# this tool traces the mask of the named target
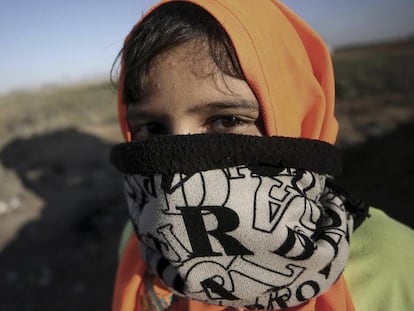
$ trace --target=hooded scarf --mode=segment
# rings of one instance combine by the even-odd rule
[[[223,26],[234,45],[239,62],[248,83],[258,100],[267,136],[280,136],[312,139],[334,144],[336,138],[338,127],[334,114],[334,85],[333,72],[329,51],[316,33],[296,15],[279,1],[271,0],[249,1],[217,0],[191,0],[191,2],[205,9]],[[123,252],[116,279],[113,306],[113,310],[131,311],[140,310],[221,310],[225,308],[173,296],[154,276],[150,281],[145,276],[147,266],[141,257],[137,238],[132,236]],[[343,311],[354,310],[353,305],[343,275],[323,294],[309,300],[303,304],[286,310],[328,310]],[[121,64],[120,79],[118,93],[118,106],[120,126],[126,140],[131,140],[126,119],[126,106],[123,100],[122,82],[124,69]]]

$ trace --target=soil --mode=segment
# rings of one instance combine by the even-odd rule
[[[110,310],[113,283],[117,258],[117,247],[121,231],[127,217],[122,194],[121,177],[108,163],[108,155],[110,143],[94,135],[74,129],[63,129],[52,133],[13,141],[3,148],[0,155],[4,165],[2,183],[15,183],[11,188],[21,187],[15,196],[4,203],[10,210],[0,215],[0,235],[3,246],[0,256],[0,286],[1,290],[0,311],[26,310]]]

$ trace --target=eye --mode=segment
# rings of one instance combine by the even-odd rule
[[[232,115],[226,115],[222,116],[216,116],[209,119],[207,123],[210,130],[214,132],[230,132],[235,131],[240,128],[254,124],[255,120],[247,117],[244,117]]]
[[[155,122],[149,122],[147,123],[134,125],[131,129],[132,137],[135,141],[145,140],[151,137],[159,135],[163,135],[167,134],[167,130],[165,126],[163,124]]]

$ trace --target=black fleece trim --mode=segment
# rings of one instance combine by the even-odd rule
[[[130,174],[139,174],[149,176],[156,174],[161,174],[169,176],[176,173],[192,174],[196,172],[242,165],[251,166],[267,166],[283,168],[293,168],[306,170],[321,174],[338,175],[342,168],[342,162],[339,153],[335,147],[323,141],[299,138],[281,137],[265,137],[229,134],[197,134],[193,135],[160,136],[141,142],[122,143],[112,147],[110,158],[113,165],[122,172]]]

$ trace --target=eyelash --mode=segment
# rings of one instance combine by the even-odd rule
[[[227,126],[224,124],[221,125],[222,128],[226,130],[230,130],[241,126],[253,124],[255,120],[245,117],[238,116],[234,115],[218,115],[220,116],[215,116],[207,120],[207,125],[213,127],[218,126],[213,124],[217,122],[218,121],[224,122],[228,122],[232,123]]]

